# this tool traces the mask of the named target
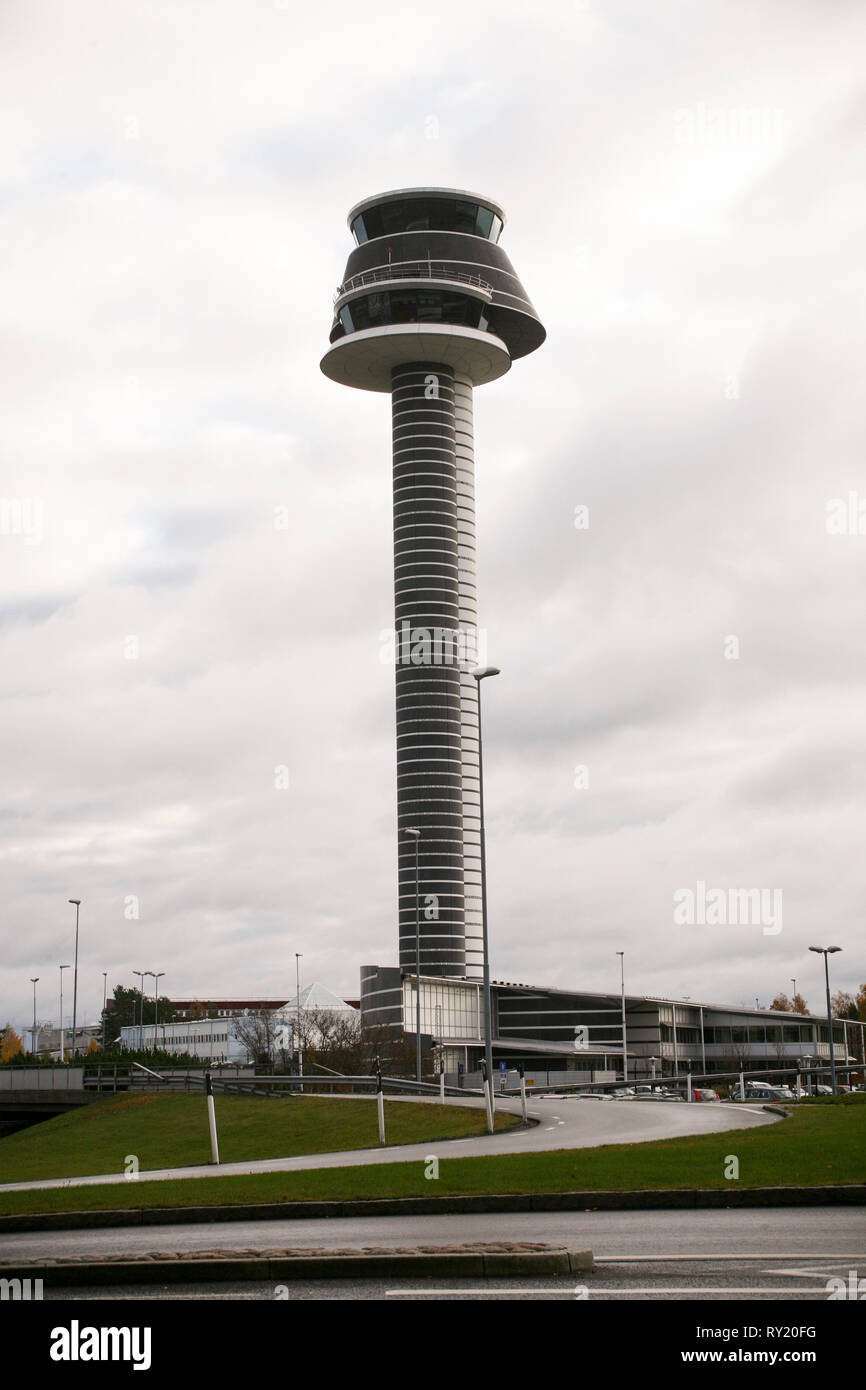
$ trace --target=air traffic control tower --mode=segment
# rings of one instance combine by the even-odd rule
[[[541,346],[546,333],[499,241],[506,217],[496,201],[463,191],[431,187],[395,190],[362,200],[347,217],[354,242],[336,298],[329,348],[320,366],[333,381],[361,389],[389,393],[392,401],[396,666],[399,956],[401,971],[415,973],[416,898],[415,843],[404,830],[419,829],[420,955],[422,976],[481,979],[482,939],[478,748],[477,630],[473,426],[473,388],[504,376],[512,362]]]

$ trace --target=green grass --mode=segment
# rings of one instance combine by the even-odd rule
[[[413,1163],[166,1182],[14,1194],[0,1193],[0,1213],[45,1212],[126,1207],[157,1207],[310,1200],[340,1200],[414,1196],[684,1188],[721,1188],[862,1183],[866,1178],[866,1106],[799,1106],[789,1118],[772,1125],[635,1145],[621,1145],[583,1150],[473,1158],[440,1157],[439,1181],[425,1180],[423,1158]],[[739,1181],[726,1180],[723,1173],[729,1154],[739,1159]]]
[[[211,1157],[205,1098],[179,1094],[149,1094],[102,1101],[56,1117],[0,1140],[0,1183],[123,1172],[127,1156],[136,1154],[140,1170],[207,1164]],[[355,1098],[300,1097],[279,1099],[217,1095],[215,1105],[221,1162],[232,1162],[378,1147],[377,1109],[373,1099]],[[484,1109],[384,1101],[387,1143],[424,1143],[478,1135],[486,1132]],[[518,1120],[502,1112],[496,1116],[498,1128],[510,1128]]]

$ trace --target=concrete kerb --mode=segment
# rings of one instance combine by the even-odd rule
[[[808,1206],[866,1206],[866,1184],[801,1187],[689,1189],[626,1191],[585,1191],[525,1194],[495,1194],[440,1197],[297,1202],[237,1205],[31,1213],[0,1216],[0,1234],[14,1232],[160,1226],[267,1220],[350,1218],[508,1212],[748,1208]]]
[[[349,1253],[236,1255],[231,1253],[185,1254],[90,1260],[24,1261],[16,1265],[0,1266],[0,1278],[40,1278],[46,1287],[78,1287],[129,1284],[169,1284],[236,1281],[277,1282],[293,1280],[426,1277],[439,1278],[514,1278],[591,1272],[594,1267],[593,1252],[551,1247],[544,1250],[491,1252],[447,1249],[440,1252]]]

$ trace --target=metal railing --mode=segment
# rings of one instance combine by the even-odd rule
[[[435,279],[467,284],[491,294],[494,286],[477,274],[456,269],[455,262],[422,260],[397,262],[375,267],[350,277],[338,287],[334,295],[335,303],[345,294],[368,285],[399,279]]]

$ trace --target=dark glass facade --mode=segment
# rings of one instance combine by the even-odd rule
[[[349,333],[396,324],[445,323],[488,330],[487,302],[443,288],[425,288],[376,291],[351,300],[339,308],[337,324],[331,334],[332,342]]]
[[[352,221],[351,230],[358,244],[378,238],[408,232],[435,230],[462,233],[497,242],[503,225],[501,220],[491,209],[470,201],[452,198],[428,196],[401,199],[367,208]]]

